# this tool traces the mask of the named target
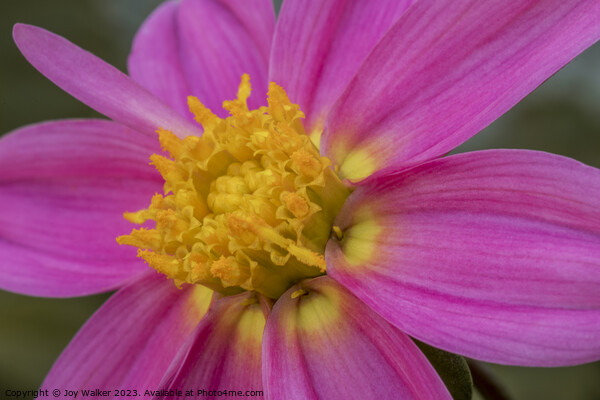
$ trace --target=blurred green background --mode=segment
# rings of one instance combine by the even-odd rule
[[[0,135],[23,125],[44,120],[74,117],[94,117],[99,115],[53,85],[27,63],[13,44],[11,35],[12,26],[16,21],[39,25],[66,37],[124,71],[131,41],[138,27],[160,0],[3,0],[0,7]],[[565,155],[600,168],[600,47],[597,43],[483,132],[462,146],[458,152],[489,148],[524,148],[542,150]],[[40,299],[0,291],[0,399],[6,389],[36,389],[54,361],[78,329],[109,295],[70,299]],[[600,362],[576,367],[551,369],[490,366],[514,399],[600,399]]]

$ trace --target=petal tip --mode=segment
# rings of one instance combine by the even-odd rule
[[[12,35],[15,43],[20,52],[28,59],[30,54],[34,51],[31,48],[33,44],[35,48],[35,42],[41,38],[41,36],[45,34],[52,35],[52,33],[44,29],[37,26],[23,23],[16,23],[13,27]]]
[[[23,36],[29,32],[37,29],[41,29],[41,28],[31,25],[19,22],[19,23],[14,24],[12,32],[13,38],[16,44],[19,45],[19,40],[20,42],[23,37]]]

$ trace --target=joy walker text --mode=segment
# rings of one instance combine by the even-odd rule
[[[82,397],[107,397],[111,395],[112,390],[103,390],[99,389],[87,390],[84,389],[80,390],[72,390],[64,389],[64,395],[76,399],[80,393]],[[114,390],[116,397],[120,394],[116,392],[127,392],[125,391]],[[133,393],[129,396],[137,396],[137,393],[133,394],[134,391],[128,391]]]

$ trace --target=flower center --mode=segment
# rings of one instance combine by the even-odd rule
[[[142,224],[150,220],[155,221],[155,227],[135,229],[130,234],[117,238],[118,243],[139,247],[138,255],[152,267],[175,281],[177,287],[184,283],[204,285],[225,295],[236,294],[246,290],[258,292],[275,299],[300,280],[325,274],[326,266],[323,254],[326,243],[331,234],[333,219],[350,193],[332,170],[330,159],[321,156],[306,134],[301,119],[305,117],[297,105],[291,103],[283,89],[274,83],[269,86],[267,107],[249,110],[246,102],[251,90],[248,75],[243,75],[236,100],[223,102],[231,116],[225,119],[218,118],[194,97],[187,98],[190,109],[204,129],[203,137],[189,136],[181,139],[170,131],[158,129],[161,147],[170,154],[170,158],[154,154],[150,159],[164,179],[164,195],[155,193],[148,208],[137,212],[123,214],[132,223]]]

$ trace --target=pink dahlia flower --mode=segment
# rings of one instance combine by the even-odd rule
[[[64,39],[34,26],[16,25],[13,38],[29,62],[60,87],[112,120],[65,120],[23,127],[0,140],[2,288],[38,296],[76,296],[118,289],[108,302],[86,323],[53,366],[42,388],[103,389],[133,390],[143,397],[173,397],[169,390],[234,390],[271,399],[441,399],[451,397],[430,363],[410,337],[454,353],[496,363],[530,366],[572,365],[600,359],[600,171],[570,159],[541,152],[509,150],[482,151],[444,157],[446,153],[481,130],[600,37],[600,4],[597,0],[479,1],[285,1],[276,24],[270,1],[186,0],[166,2],[149,17],[135,38],[127,76]],[[133,222],[144,225],[130,233]]]

